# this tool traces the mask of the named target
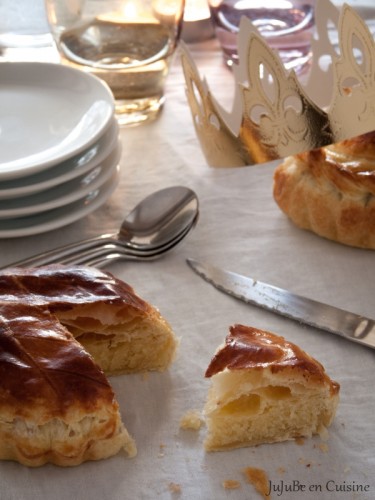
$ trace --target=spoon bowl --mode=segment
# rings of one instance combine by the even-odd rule
[[[156,248],[174,239],[182,230],[190,225],[196,216],[198,209],[198,200],[196,195],[191,189],[181,186],[174,186],[153,193],[146,198],[133,209],[124,220],[117,235],[118,240],[134,248]]]

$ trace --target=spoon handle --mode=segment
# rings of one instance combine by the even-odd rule
[[[108,243],[94,247],[87,248],[78,253],[71,254],[60,259],[58,263],[65,265],[87,265],[86,262],[96,261],[96,259],[101,259],[107,256],[115,253],[117,254],[121,254],[122,258],[130,260],[141,260],[151,254],[152,256],[155,251],[132,250],[133,249],[116,242]]]
[[[183,241],[187,235],[196,225],[198,218],[198,213],[192,222],[192,223],[171,240],[163,245],[147,250],[137,250],[124,247],[120,243],[109,245],[95,249],[88,250],[72,259],[68,263],[72,265],[87,265],[97,267],[102,267],[117,260],[150,261],[160,258],[173,249]]]
[[[34,267],[58,263],[68,265],[102,265],[112,260],[120,259],[135,260],[152,260],[158,258],[178,244],[196,224],[199,213],[198,211],[191,223],[185,227],[171,239],[161,244],[147,245],[134,244],[130,241],[126,242],[118,238],[116,234],[111,234],[103,235],[63,246],[55,249],[8,265],[0,268],[3,269],[14,267]]]
[[[57,263],[61,263],[63,259],[79,254],[84,251],[108,244],[116,242],[116,234],[106,234],[103,235],[83,240],[59,247],[49,251],[38,254],[32,257],[21,260],[7,265],[1,268],[2,269],[13,267],[35,267]]]

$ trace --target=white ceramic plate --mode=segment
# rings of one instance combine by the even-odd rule
[[[30,196],[0,201],[0,219],[8,219],[27,216],[51,210],[71,203],[84,197],[89,193],[97,189],[109,179],[113,174],[114,170],[118,164],[121,154],[121,144],[118,145],[105,160],[96,166],[90,171],[79,177],[55,187]]]
[[[119,167],[117,166],[113,175],[103,186],[98,189],[91,192],[85,197],[71,204],[32,216],[28,217],[0,220],[0,238],[8,238],[21,237],[39,234],[45,232],[65,226],[84,217],[98,208],[106,202],[117,186],[119,178]]]
[[[108,87],[97,78],[82,71],[58,64],[42,63],[5,62],[0,65],[0,179],[12,179],[40,171],[79,153],[98,140],[109,125],[114,113],[114,99]]]
[[[118,141],[118,132],[119,128],[116,119],[113,119],[109,128],[99,140],[87,149],[75,156],[43,171],[36,174],[15,179],[0,181],[0,200],[6,200],[19,197],[28,196],[59,185],[63,183],[85,174],[101,163],[113,150],[116,146]]]

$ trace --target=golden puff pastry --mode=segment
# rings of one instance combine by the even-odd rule
[[[205,447],[207,451],[214,451],[284,441],[324,432],[334,418],[339,398],[339,384],[331,380],[321,364],[297,346],[270,332],[242,325],[233,325],[222,347],[220,346],[207,368],[206,375],[212,381],[204,411],[207,425],[207,433]]]
[[[362,248],[375,249],[375,131],[363,135],[315,150],[289,157],[275,169],[273,193],[274,198],[281,209],[298,227],[309,230],[323,237],[347,245]]]
[[[177,343],[171,328],[156,309],[136,295],[131,287],[109,274],[88,267],[70,268],[59,265],[35,269],[10,269],[0,273],[0,371],[1,375],[0,394],[0,458],[14,460],[29,466],[39,466],[48,462],[63,466],[78,465],[84,461],[106,458],[124,449],[130,457],[136,454],[135,443],[123,425],[115,395],[103,371],[115,373],[165,369],[173,359]]]

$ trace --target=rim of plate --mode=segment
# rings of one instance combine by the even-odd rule
[[[20,197],[36,194],[44,190],[49,189],[80,176],[88,172],[100,163],[107,159],[116,146],[117,148],[119,127],[117,120],[113,118],[109,127],[97,141],[86,149],[77,155],[40,172],[15,179],[0,181],[0,201]]]
[[[34,216],[17,219],[18,223],[18,227],[5,227],[13,224],[11,219],[0,220],[0,237],[5,238],[10,238],[30,236],[35,235],[63,227],[83,218],[98,208],[106,202],[118,185],[120,168],[116,166],[115,172],[112,176],[103,186],[81,199],[63,207],[57,208],[47,212],[43,212]]]
[[[1,62],[0,67],[0,108],[2,112],[0,116],[0,180],[15,178],[43,170],[79,153],[95,142],[109,126],[114,115],[114,98],[107,84],[96,77],[81,70],[60,64],[39,62]]]
[[[7,219],[12,219],[29,216],[54,209],[69,204],[82,198],[97,189],[107,181],[112,175],[119,162],[121,154],[121,142],[116,147],[103,162],[92,168],[92,170],[80,177],[61,184],[53,188],[24,198],[22,197],[16,199],[0,201],[0,220]]]

